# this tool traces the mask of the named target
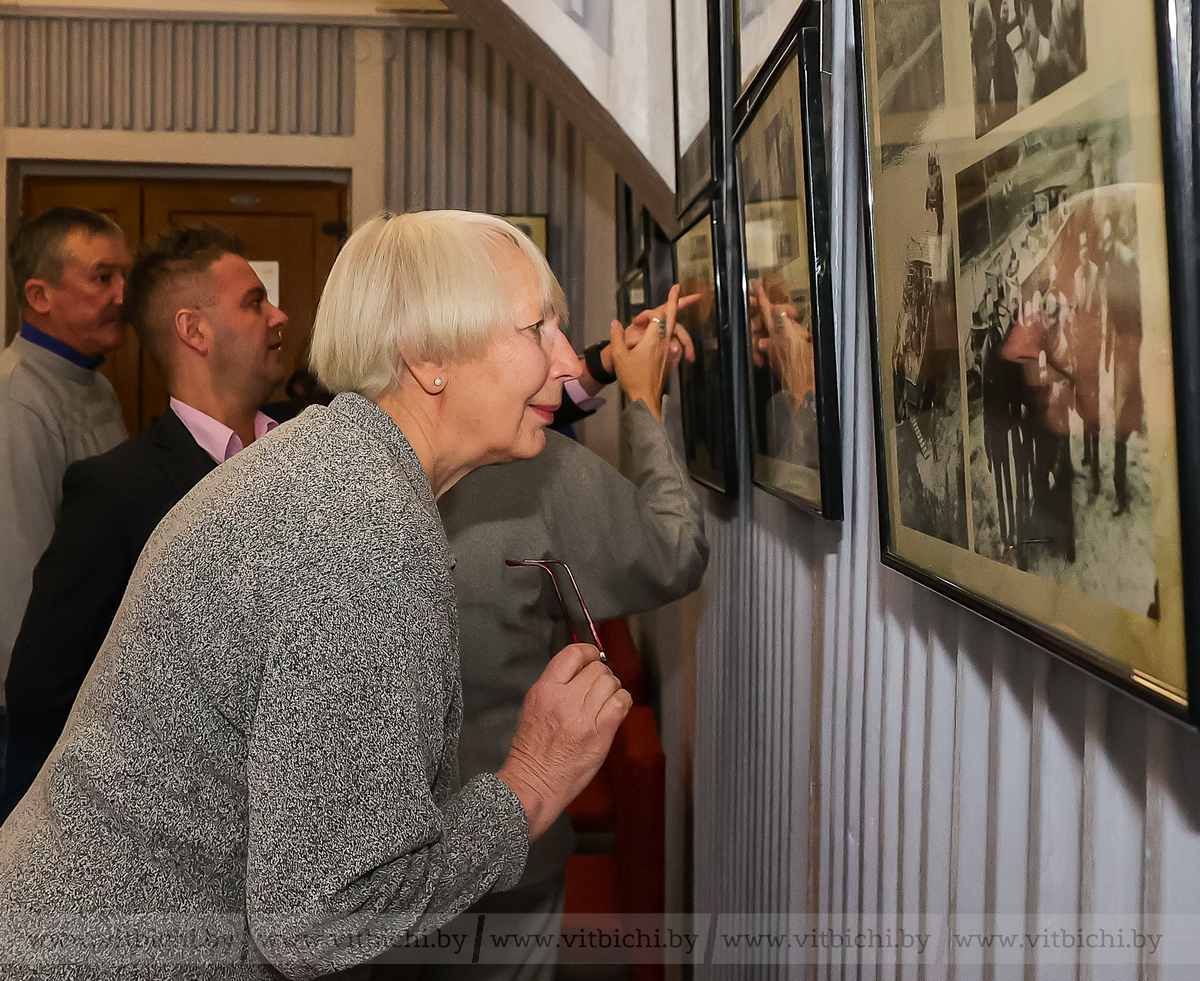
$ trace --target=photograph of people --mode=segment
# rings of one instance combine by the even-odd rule
[[[780,74],[737,143],[739,185],[744,219],[750,371],[756,441],[755,478],[802,500],[821,506],[821,461],[817,403],[814,328],[813,270],[810,260],[805,189],[799,61],[795,58]]]
[[[975,551],[1150,617],[1157,615],[1153,481],[1141,378],[1142,316],[1132,144],[1123,85],[1090,101],[1059,124],[1033,132],[956,175],[963,291],[977,298],[969,314],[976,342],[965,351],[969,384],[969,434]]]
[[[971,54],[975,109],[975,136],[979,137],[1080,75],[1087,67],[1084,21],[1084,0],[970,0]]]
[[[925,116],[945,105],[945,84],[941,0],[872,0],[875,72],[878,80],[877,97],[880,115],[888,117],[884,129],[885,142],[893,145],[905,142],[915,136],[915,128]],[[889,151],[884,149],[885,160],[890,158]]]
[[[925,535],[964,547],[968,545],[966,496],[962,441],[962,413],[952,229],[946,222],[944,181],[939,152],[935,149],[923,155],[911,153],[895,161],[889,172],[910,223],[898,309],[886,322],[896,331],[889,342],[892,413],[900,518],[904,526]]]

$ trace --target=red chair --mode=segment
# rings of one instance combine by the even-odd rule
[[[615,853],[574,855],[567,866],[564,931],[576,926],[613,933],[639,930],[652,937],[661,926],[665,900],[665,756],[650,707],[634,706],[620,728],[602,771],[611,800]],[[659,981],[664,976],[662,963],[632,963],[635,981]],[[599,821],[601,814],[599,807],[586,813],[589,820]],[[643,950],[638,959],[653,957],[653,951]]]
[[[627,620],[623,617],[604,621],[597,624],[597,632],[605,650],[611,670],[630,694],[634,705],[646,705],[645,680],[641,657],[635,643]]]
[[[635,706],[645,705],[645,680],[640,655],[634,642],[628,622],[624,617],[602,621],[597,624],[597,632],[606,652],[610,667],[632,698]],[[615,817],[609,768],[604,766],[567,810],[575,831],[580,834],[615,833]]]

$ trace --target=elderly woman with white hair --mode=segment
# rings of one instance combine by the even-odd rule
[[[354,968],[398,942],[435,929],[491,889],[512,887],[521,875],[528,848],[596,772],[631,701],[591,647],[573,644],[554,658],[527,697],[511,752],[500,770],[459,785],[455,755],[462,710],[451,565],[435,499],[475,467],[534,456],[578,361],[559,329],[564,297],[539,251],[503,221],[469,213],[429,212],[371,219],[354,233],[334,265],[314,326],[312,364],[325,384],[341,393],[328,408],[313,407],[213,472],[164,519],[145,548],[116,618],[51,757],[0,833],[0,963],[5,977],[237,978],[308,977]]]

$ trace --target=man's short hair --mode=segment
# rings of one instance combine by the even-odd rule
[[[61,206],[51,208],[36,217],[22,223],[8,245],[8,261],[21,305],[25,306],[25,286],[30,279],[45,280],[55,285],[60,284],[65,262],[64,249],[67,238],[74,230],[82,230],[89,233],[124,240],[124,232],[116,223],[103,214],[79,208]]]
[[[353,391],[373,400],[394,386],[401,376],[404,354],[432,361],[452,361],[482,355],[493,329],[512,321],[513,314],[496,261],[504,248],[516,248],[530,264],[541,289],[545,317],[556,316],[564,327],[567,320],[566,297],[543,255],[526,235],[504,220],[481,212],[428,211],[397,215],[385,213],[365,221],[346,242],[332,268],[320,300],[313,327],[310,364],[322,384],[332,392]]]
[[[224,255],[233,254],[244,257],[244,246],[240,239],[214,226],[206,224],[196,227],[172,228],[165,231],[153,242],[147,242],[139,248],[125,284],[124,311],[140,342],[163,368],[166,353],[170,348],[164,343],[173,328],[175,309],[166,309],[167,301],[172,299],[171,287],[182,278],[202,274]]]

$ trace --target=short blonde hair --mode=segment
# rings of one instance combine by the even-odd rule
[[[374,400],[399,383],[404,365],[403,354],[429,361],[455,361],[483,355],[493,329],[513,324],[514,313],[496,260],[507,248],[517,247],[531,265],[542,291],[544,315],[567,323],[566,297],[545,258],[528,237],[504,220],[481,212],[429,211],[397,215],[385,213],[365,221],[348,239],[334,264],[319,302],[313,328],[309,365],[325,387],[334,392],[352,391]]]

